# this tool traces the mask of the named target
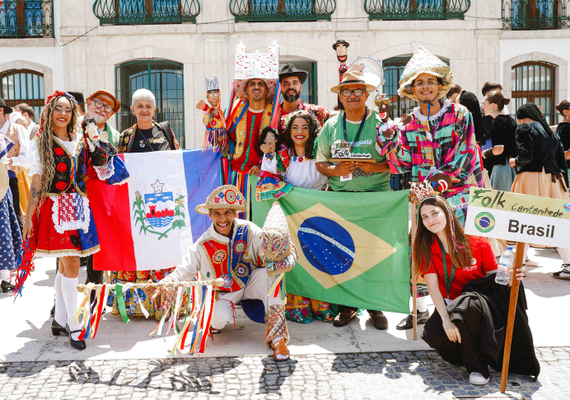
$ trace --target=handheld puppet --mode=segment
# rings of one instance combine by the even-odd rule
[[[196,108],[204,112],[203,122],[206,128],[204,140],[202,148],[205,151],[211,148],[214,151],[225,146],[227,137],[225,127],[225,117],[220,105],[221,105],[219,83],[216,75],[212,78],[205,77],[208,104],[202,100],[196,105]]]
[[[256,187],[256,200],[259,201],[277,199],[286,194],[294,187],[285,182],[283,178],[289,161],[287,150],[282,150],[278,151],[275,149],[280,148],[279,136],[275,130],[266,126],[260,134],[259,143],[259,148],[264,154],[261,168]]]
[[[346,40],[338,39],[332,46],[336,53],[337,59],[340,63],[338,71],[339,73],[339,83],[342,82],[343,76],[345,72],[346,72],[348,68],[347,61],[348,48],[350,44]]]

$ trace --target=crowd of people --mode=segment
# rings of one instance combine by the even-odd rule
[[[223,115],[217,78],[206,80],[208,104],[202,100],[196,107],[205,112],[206,135],[203,146],[220,152],[227,161],[226,184],[215,190],[195,212],[209,215],[213,224],[189,250],[182,265],[165,270],[110,273],[110,283],[172,282],[192,279],[200,270],[224,279],[224,286],[218,289],[218,301],[211,323],[211,333],[220,333],[233,317],[236,304],[255,299],[263,301],[261,320],[267,324],[266,342],[274,351],[274,358],[279,361],[289,358],[287,320],[308,324],[315,318],[342,328],[360,313],[349,304],[335,304],[288,293],[283,301],[279,293],[267,294],[277,278],[265,272],[260,239],[264,229],[237,217],[249,218],[250,202],[277,199],[288,194],[292,187],[341,192],[379,192],[392,190],[390,176],[408,173],[412,182],[448,182],[437,194],[426,184],[426,193],[412,196],[412,203],[418,205],[418,229],[413,233],[412,265],[409,273],[419,278],[417,308],[418,323],[426,325],[424,339],[450,362],[467,366],[472,384],[487,384],[489,376],[488,366],[497,367],[502,356],[499,336],[486,349],[476,344],[489,333],[483,328],[494,322],[484,301],[498,302],[502,311],[508,296],[478,297],[476,302],[465,298],[472,292],[485,293],[495,284],[486,277],[496,271],[503,244],[465,235],[463,231],[471,187],[483,187],[568,200],[568,169],[570,165],[570,101],[564,100],[556,107],[564,119],[553,132],[538,107],[530,102],[516,110],[516,120],[510,115],[500,83],[485,83],[482,100],[454,83],[450,67],[421,46],[404,68],[397,93],[418,103],[412,114],[389,118],[389,99],[378,97],[379,112],[365,105],[375,86],[368,82],[359,66],[341,69],[339,83],[329,90],[338,95],[339,104],[330,109],[304,102],[299,98],[308,74],[289,63],[281,69],[277,80],[260,75],[234,81],[235,98]],[[10,107],[0,98],[0,197],[0,241],[0,275],[4,292],[15,289],[9,278],[24,239],[37,255],[58,257],[52,328],[53,335],[66,334],[73,348],[85,349],[80,326],[73,321],[77,306],[76,289],[81,259],[86,261],[88,282],[103,284],[104,273],[93,269],[92,254],[99,250],[96,228],[90,212],[85,180],[98,179],[119,185],[129,174],[116,154],[176,150],[180,148],[168,121],[155,122],[156,98],[150,90],[140,89],[133,93],[130,109],[137,123],[120,133],[107,122],[122,106],[117,98],[105,90],[95,91],[84,100],[80,93],[56,92],[48,97],[37,125],[33,109],[25,103]],[[162,291],[149,284],[145,290],[128,289],[123,297],[131,316],[150,315],[160,320],[164,312],[159,300]],[[521,344],[521,357],[526,356],[533,368],[513,369],[537,377],[539,369],[533,350]],[[559,249],[563,267],[553,277],[570,280],[570,249]],[[389,322],[381,310],[367,310],[375,328],[386,330]],[[85,127],[94,123],[102,139],[92,138]],[[398,330],[412,328],[411,314],[397,325]],[[118,314],[117,299],[112,292],[106,303]],[[293,245],[286,241],[287,250],[280,262],[294,256]],[[429,294],[436,307],[431,318],[425,303]],[[250,179],[257,179],[256,193],[250,193]],[[525,275],[524,268],[511,274],[521,280]],[[526,266],[534,265],[525,255]]]

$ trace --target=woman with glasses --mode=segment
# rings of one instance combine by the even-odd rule
[[[54,318],[51,327],[53,336],[66,333],[72,346],[82,351],[86,348],[85,341],[79,339],[81,332],[81,326],[73,322],[77,308],[77,288],[80,257],[86,257],[100,250],[96,228],[87,197],[85,180],[87,175],[94,180],[109,174],[106,167],[109,162],[114,162],[116,169],[126,175],[123,164],[121,169],[117,163],[123,163],[119,158],[112,160],[117,151],[103,141],[91,152],[78,121],[79,114],[75,98],[67,93],[57,91],[48,98],[41,116],[42,124],[28,151],[28,159],[32,181],[23,232],[24,239],[29,239],[31,249],[35,250],[35,254],[59,258],[59,267],[55,282],[56,301]],[[122,183],[126,178],[114,183]]]

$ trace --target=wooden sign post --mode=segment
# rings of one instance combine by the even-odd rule
[[[562,200],[479,188],[471,188],[465,231],[468,234],[508,240],[517,242],[515,263],[512,270],[516,271],[523,266],[525,243],[534,243],[548,246],[561,247],[568,247],[567,233],[570,229],[570,202]],[[504,393],[506,389],[519,286],[519,281],[513,277],[512,282],[504,350],[501,383],[501,392]]]

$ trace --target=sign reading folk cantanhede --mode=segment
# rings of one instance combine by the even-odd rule
[[[570,248],[570,200],[562,200],[480,188],[471,188],[465,231],[468,234],[556,247]]]

